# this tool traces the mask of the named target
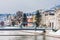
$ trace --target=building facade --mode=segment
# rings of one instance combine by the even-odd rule
[[[42,18],[41,25],[46,27],[50,27],[51,28],[55,26],[55,11],[53,10],[47,10],[49,11],[44,11],[42,14]]]
[[[60,29],[60,9],[56,9],[55,16],[55,27],[56,29]]]
[[[44,11],[42,14],[42,18],[41,25],[44,26],[56,29],[60,29],[60,9],[54,9],[56,10],[52,10]]]

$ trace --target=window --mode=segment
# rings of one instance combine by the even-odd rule
[[[49,15],[54,15],[54,13],[50,13]]]
[[[50,22],[50,27],[54,27],[54,23],[52,22]]]
[[[51,23],[49,23],[49,27],[51,27]]]
[[[45,16],[48,16],[48,14],[45,14]]]
[[[52,21],[52,27],[54,27],[54,23]]]

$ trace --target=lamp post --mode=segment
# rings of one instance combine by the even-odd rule
[[[46,39],[45,37],[47,36],[45,36],[46,32],[44,28],[43,33],[43,40],[47,40]]]

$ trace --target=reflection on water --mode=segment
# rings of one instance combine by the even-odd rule
[[[0,40],[36,40],[35,36],[0,36]],[[37,40],[42,40],[42,36],[37,36]]]
[[[0,36],[0,40],[43,40],[43,36],[41,35],[37,35],[39,36]],[[47,36],[45,37],[46,39],[44,40],[60,40],[60,38],[49,37]]]

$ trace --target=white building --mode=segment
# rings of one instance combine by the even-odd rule
[[[56,9],[55,16],[55,28],[60,29],[60,9]]]
[[[55,11],[53,10],[46,10],[48,11],[44,11],[42,14],[42,21],[41,22],[42,26],[51,27],[51,28],[54,27],[56,22],[54,21],[56,21],[55,18]]]
[[[60,9],[55,9],[57,10],[52,10],[44,11],[42,14],[42,21],[41,22],[42,26],[45,25],[43,26],[49,27],[53,27],[55,29],[60,29]]]

